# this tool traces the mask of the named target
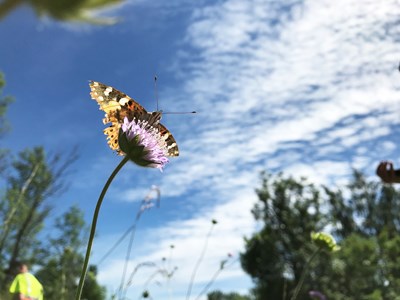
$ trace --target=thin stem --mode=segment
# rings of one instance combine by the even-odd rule
[[[208,232],[204,246],[201,254],[196,264],[192,274],[187,293],[186,298],[186,300],[189,300],[191,293],[192,287],[194,282],[195,276],[200,265],[204,257],[208,244],[208,242],[215,224],[214,222],[213,222],[209,232]]]
[[[222,271],[223,269],[221,269],[221,268],[217,270],[214,274],[211,279],[208,283],[199,294],[196,299],[196,300],[200,299],[201,296],[207,292],[207,291],[214,282],[218,276]]]
[[[103,263],[103,262],[120,244],[131,231],[136,230],[136,226],[137,220],[135,220],[135,223],[130,227],[127,230],[120,238],[98,262],[97,265],[98,266]],[[158,187],[153,186],[148,194],[142,202],[142,205],[138,213],[142,213],[147,208],[143,208],[143,207],[147,201],[148,203],[152,198],[150,197],[150,193],[155,190],[157,193],[157,207],[161,206],[160,205],[160,192]]]
[[[153,262],[144,262],[137,265],[134,270],[131,274],[126,284],[126,288],[127,288],[132,285],[133,278],[135,274],[136,274],[139,269],[140,268],[145,266],[150,267],[156,267],[156,264]]]
[[[175,245],[170,245],[170,249],[169,256],[166,269],[169,271],[170,269],[171,271],[172,250],[173,252],[174,246]],[[172,299],[171,298],[172,293],[170,284],[171,278],[171,276],[168,276],[167,281],[168,300]]]
[[[152,206],[148,206],[148,205],[152,199],[151,194],[152,190],[156,190],[158,195],[158,205],[159,207],[160,197],[160,192],[158,188],[153,187],[150,191],[142,201],[141,207],[137,213],[129,242],[126,257],[122,275],[120,287],[120,296],[122,293],[122,299],[126,298],[127,289],[128,287],[128,282],[125,287],[125,279],[128,266],[133,243],[135,237],[137,225],[141,216],[143,212],[150,208]]]
[[[75,297],[76,300],[80,300],[87,271],[91,250],[95,234],[97,222],[98,217],[101,205],[105,195],[112,181],[116,175],[129,159],[126,155],[123,159],[115,169],[108,179],[98,199],[92,221],[90,234],[86,251],[86,253],[82,270],[77,291]]]
[[[215,272],[211,279],[199,294],[196,299],[197,300],[201,298],[209,289],[215,281],[219,275],[225,268],[224,264],[222,262],[221,265],[219,269]],[[236,259],[230,264],[226,267],[229,267],[235,263],[238,259]]]
[[[286,300],[287,286],[287,281],[285,277],[283,279],[283,291],[282,300]]]
[[[297,297],[301,289],[307,272],[309,268],[312,261],[316,255],[320,252],[321,248],[317,248],[311,256],[307,262],[304,268],[299,281],[291,298],[289,299],[291,300],[295,300]]]
[[[147,289],[147,287],[155,277],[156,276],[159,274],[161,274],[163,276],[168,276],[168,274],[169,274],[167,270],[159,268],[160,269],[158,269],[150,275],[146,282],[144,284],[144,288]]]
[[[125,278],[129,262],[131,251],[133,243],[135,236],[136,230],[136,226],[141,215],[140,210],[136,217],[134,225],[135,225],[131,233],[131,235],[128,246],[126,257],[123,270],[120,286],[120,295],[122,292],[122,298],[124,299],[126,295],[126,293],[127,287],[124,288],[125,282]]]
[[[97,266],[98,266],[103,263],[103,262],[117,247],[125,238],[131,231],[135,229],[136,224],[133,224],[132,226],[128,228],[128,229],[120,238],[110,249],[99,261],[97,264]]]

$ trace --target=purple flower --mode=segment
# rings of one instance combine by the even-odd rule
[[[310,292],[309,290],[309,295],[314,298],[316,298],[320,300],[327,300],[326,296],[320,292],[318,291],[311,290]]]
[[[162,169],[169,161],[167,157],[168,151],[167,144],[159,131],[157,124],[150,125],[147,121],[134,119],[130,122],[126,116],[119,132],[119,148],[128,156],[130,160],[139,165],[145,167],[159,168],[162,172]]]

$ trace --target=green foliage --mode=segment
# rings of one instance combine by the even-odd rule
[[[5,85],[5,81],[4,74],[0,72],[0,134],[2,134],[8,130],[9,128],[8,124],[5,118],[5,115],[7,111],[9,104],[13,102],[13,98],[9,96],[2,96],[2,89],[3,89]]]
[[[60,177],[64,170],[56,168],[60,157],[51,158],[48,162],[43,148],[38,147],[31,150],[29,149],[22,151],[12,164],[12,168],[9,172],[7,179],[8,186],[6,190],[5,197],[1,203],[0,208],[1,229],[0,236],[0,259],[3,267],[8,265],[6,272],[10,276],[11,265],[18,259],[22,259],[33,262],[38,254],[40,244],[36,237],[43,227],[43,221],[48,215],[51,207],[45,203],[45,200],[52,196],[61,188]]]
[[[100,286],[97,282],[96,276],[97,274],[97,270],[95,266],[90,266],[85,280],[85,284],[83,288],[81,300],[104,300],[106,295],[106,291],[104,287]],[[66,298],[69,299],[73,299],[71,298]]]
[[[74,154],[65,159],[58,155],[48,156],[42,147],[36,147],[36,148],[24,150],[15,158],[7,172],[5,192],[0,201],[0,284],[1,290],[6,290],[8,285],[15,275],[13,265],[16,260],[22,260],[28,262],[29,265],[40,265],[48,256],[47,246],[43,240],[39,239],[39,236],[44,227],[44,221],[49,215],[51,207],[47,200],[52,197],[60,193],[64,189],[63,176],[69,165],[75,159]]]
[[[219,291],[215,291],[208,294],[207,300],[250,300],[252,299],[248,296],[243,296],[237,293],[233,293],[225,294]]]
[[[9,129],[10,128],[6,118],[6,113],[9,106],[13,101],[13,98],[9,96],[2,96],[2,89],[4,88],[5,84],[5,79],[3,73],[0,72],[0,137],[6,133]],[[0,174],[6,170],[8,162],[7,160],[8,152],[6,149],[0,148]]]
[[[294,285],[299,279],[308,257],[315,249],[315,245],[309,242],[312,231],[321,231],[327,223],[326,217],[321,211],[321,204],[320,193],[312,184],[308,184],[305,180],[296,180],[290,177],[286,178],[280,173],[275,179],[267,175],[262,178],[262,188],[256,191],[260,200],[253,210],[255,218],[264,222],[264,227],[250,239],[246,239],[246,250],[241,257],[242,268],[255,280],[256,286],[254,293],[261,296],[260,299],[279,299],[288,291],[294,288]]]
[[[80,267],[83,261],[81,256],[78,252],[82,242],[78,240],[84,225],[82,212],[74,206],[60,218],[56,219],[55,223],[55,227],[59,235],[54,238],[49,238],[50,243],[48,248],[47,255],[48,259],[44,262],[43,267],[38,271],[37,276],[45,287],[46,297],[52,299],[73,299],[74,293],[76,286],[76,281],[79,276]]]
[[[334,252],[320,252],[313,260],[305,278],[303,287],[297,299],[309,300],[308,291],[313,290],[321,291],[329,300],[355,300],[400,299],[400,260],[397,255],[400,251],[400,192],[391,186],[383,186],[375,182],[369,182],[359,172],[355,172],[353,180],[349,185],[335,190],[324,187],[317,188],[301,180],[295,180],[289,177],[263,175],[261,188],[257,190],[259,201],[253,211],[255,218],[263,222],[262,229],[246,240],[246,248],[241,257],[242,268],[253,278],[255,285],[253,292],[256,299],[264,300],[275,299],[289,299],[302,271],[315,246],[310,240],[310,231],[322,231],[323,227],[329,228],[339,242],[341,250]]]
[[[77,286],[77,282],[79,278],[83,263],[83,256],[80,251],[85,244],[84,232],[86,232],[85,228],[85,224],[82,211],[73,205],[61,218],[56,219],[54,226],[58,233],[55,238],[49,238],[50,244],[48,254],[48,258],[42,268],[38,271],[37,276],[45,288],[46,298],[51,299],[69,300],[74,298]],[[89,270],[83,291],[83,295],[87,295],[86,299],[96,300],[105,300],[105,289],[98,284],[96,278],[96,269],[92,266]]]
[[[332,216],[331,221],[334,225],[334,233],[340,237],[343,238],[353,233],[358,233],[364,236],[378,236],[383,230],[387,230],[389,235],[392,237],[400,230],[400,225],[398,217],[400,214],[399,192],[395,190],[392,186],[382,185],[376,182],[368,182],[361,173],[355,171],[353,180],[349,185],[344,188],[336,190],[325,188],[330,206],[330,212]],[[345,198],[342,194],[350,194]]]
[[[98,10],[121,3],[123,0],[56,0],[58,1],[50,0],[4,0],[0,5],[0,19],[6,16],[17,7],[23,4],[29,4],[39,16],[47,16],[60,21],[84,22],[93,24],[108,25],[115,24],[116,20],[112,18],[102,18],[93,16],[95,10]]]
[[[329,299],[361,299],[375,293],[375,289],[380,285],[376,276],[377,267],[379,260],[376,241],[373,239],[363,237],[357,234],[352,234],[342,242],[342,250],[337,253],[332,263],[332,268],[329,273],[331,282],[326,277],[324,283],[326,286],[324,289],[325,293]]]
[[[73,150],[68,156],[54,155],[48,155],[42,147],[36,147],[21,152],[15,157],[10,156],[10,163],[6,164],[1,155],[4,149],[0,149],[0,170],[5,172],[3,192],[0,196],[0,300],[11,300],[11,296],[8,292],[9,284],[15,275],[14,268],[14,262],[18,260],[26,262],[31,266],[40,267],[37,276],[44,286],[46,299],[54,299],[67,300],[74,299],[75,293],[83,262],[82,249],[86,240],[86,228],[82,211],[75,207],[71,207],[63,216],[56,219],[54,227],[59,234],[47,239],[40,239],[44,226],[44,222],[48,217],[51,209],[51,205],[48,200],[64,191],[64,175],[69,166],[77,157]],[[92,266],[89,271],[83,293],[89,300],[105,300],[105,289],[97,283],[95,267]],[[6,131],[5,113],[8,105],[12,100],[8,97],[0,98],[0,134]],[[0,95],[5,82],[2,74],[0,72]],[[0,5],[0,15],[2,7],[10,1],[4,1]],[[95,4],[102,1],[91,1],[92,5],[96,6]]]

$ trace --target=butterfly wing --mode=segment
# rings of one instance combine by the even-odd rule
[[[157,126],[161,135],[167,144],[168,156],[178,156],[179,152],[177,144],[174,138],[167,128],[158,122],[161,120],[161,112],[155,112],[149,113],[138,103],[129,96],[110,86],[94,81],[90,81],[91,96],[99,105],[101,110],[105,112],[104,124],[111,123],[109,127],[103,130],[106,136],[107,134],[107,142],[111,149],[116,151],[119,155],[123,155],[119,147],[118,138],[119,130],[124,119],[126,116],[130,121],[134,118],[140,120],[147,121],[150,126]]]
[[[179,156],[179,151],[178,146],[175,140],[175,139],[168,129],[163,125],[161,124],[159,124],[159,131],[161,135],[165,141],[167,145],[168,152],[168,156]]]
[[[146,115],[147,111],[138,103],[129,96],[110,86],[105,85],[99,82],[91,81],[90,83],[91,93],[90,93],[93,99],[96,100],[100,107],[100,110],[102,110],[107,114],[103,120],[104,124],[111,122],[120,122],[131,112],[135,112],[139,115]]]
[[[127,95],[114,88],[92,80],[89,85],[91,90],[91,96],[99,105],[101,110],[105,111],[105,116],[103,119],[103,124],[112,123],[108,128],[104,129],[104,132],[107,136],[107,142],[111,149],[116,151],[118,154],[122,155],[118,143],[118,136],[120,127],[123,121],[126,116],[135,117],[139,119],[145,119],[148,114],[146,110],[139,104]]]

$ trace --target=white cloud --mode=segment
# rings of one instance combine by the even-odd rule
[[[348,177],[350,164],[344,161],[343,162],[325,161],[318,161],[318,163],[312,164],[297,163],[292,165],[284,171],[294,175],[296,178],[305,177],[309,180],[308,181],[318,185],[319,184],[333,184],[338,185],[347,181]]]
[[[256,198],[253,190],[258,184],[258,172],[266,166],[300,176],[308,176],[312,182],[339,184],[348,178],[352,166],[361,167],[370,171],[379,156],[398,153],[398,143],[388,140],[393,126],[400,127],[398,100],[400,96],[397,77],[391,75],[396,72],[397,58],[396,29],[390,24],[398,19],[396,1],[377,2],[373,1],[308,1],[285,8],[276,2],[257,0],[252,1],[228,0],[195,9],[186,33],[184,47],[180,50],[179,61],[171,63],[182,79],[182,92],[178,99],[175,91],[165,102],[173,109],[178,106],[199,110],[199,114],[168,127],[185,141],[179,143],[182,155],[167,167],[160,184],[163,196],[168,197],[187,196],[187,207],[195,206],[199,212],[170,223],[154,231],[141,245],[149,254],[138,257],[134,261],[158,259],[172,243],[176,245],[174,256],[180,267],[174,279],[181,294],[202,244],[211,218],[220,220],[212,237],[203,269],[199,270],[198,280],[205,283],[211,271],[228,251],[236,252],[243,248],[242,236],[251,233],[255,226],[249,212]],[[108,282],[121,270],[113,265],[101,271],[100,278]],[[240,282],[244,276],[238,266],[220,277],[230,276]],[[380,150],[368,152],[372,144],[382,143]],[[185,206],[180,209],[184,216]]]
[[[146,232],[139,240],[135,240],[134,252],[136,257],[130,262],[131,269],[136,265],[142,262],[155,262],[158,266],[162,266],[161,260],[162,256],[168,258],[169,270],[177,265],[178,269],[172,278],[175,289],[186,290],[196,262],[200,256],[206,242],[208,243],[204,257],[195,279],[194,294],[199,293],[219,268],[221,260],[226,259],[228,253],[234,254],[233,259],[237,259],[239,251],[243,249],[243,237],[250,234],[255,227],[250,211],[255,201],[255,196],[250,188],[235,195],[225,203],[202,211],[198,216],[185,220],[177,220],[169,223],[155,231]],[[109,263],[100,269],[99,280],[113,286],[114,290],[118,286],[124,263],[123,258],[119,259],[109,259]],[[237,263],[221,272],[219,279],[225,280],[245,276]],[[136,293],[141,292],[141,288],[155,269],[147,268],[135,277]],[[100,240],[96,243],[95,248],[109,249],[112,238],[104,237],[104,243]],[[210,221],[213,219],[217,220],[217,224],[213,226]],[[94,261],[100,257],[103,253],[97,253]],[[170,245],[175,245],[170,254]],[[126,245],[119,247],[126,250]],[[123,257],[121,251],[118,256]],[[164,285],[161,290],[165,289]]]

